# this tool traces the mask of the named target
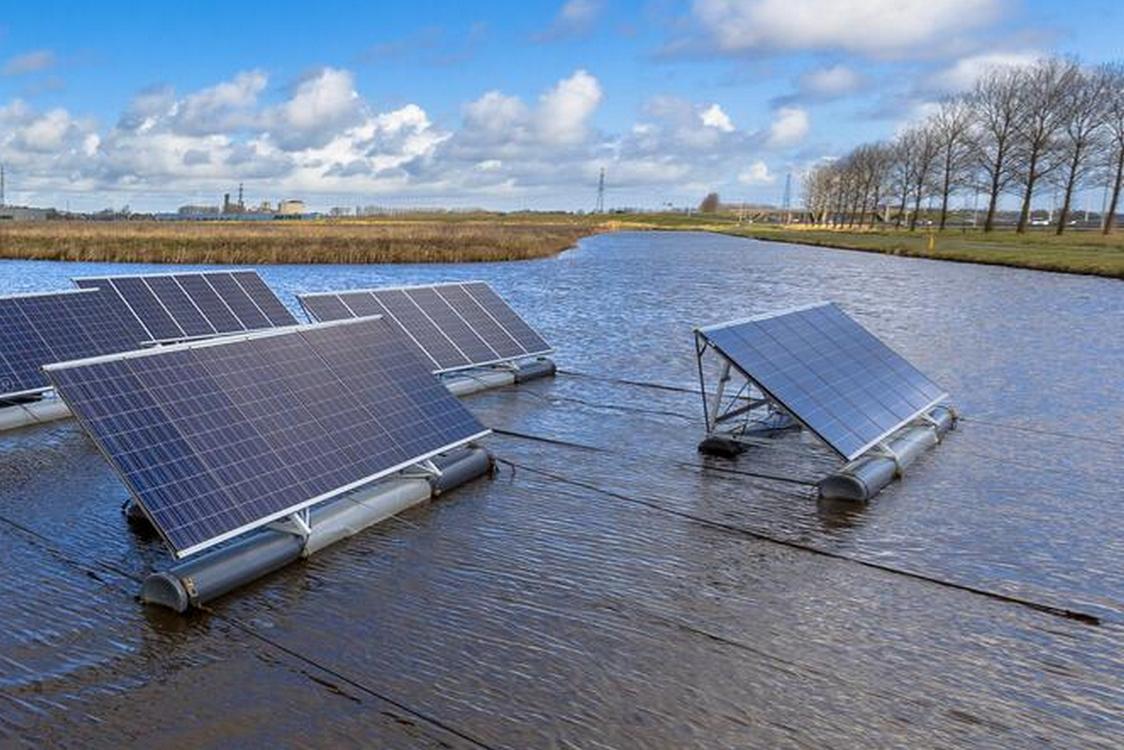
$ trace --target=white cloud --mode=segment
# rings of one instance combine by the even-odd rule
[[[775,180],[775,176],[771,174],[766,164],[762,161],[756,161],[738,175],[738,182],[751,186],[756,186],[772,184]]]
[[[699,113],[699,118],[704,126],[713,128],[726,133],[733,132],[735,128],[731,120],[728,116],[717,103],[711,105]]]
[[[950,35],[962,34],[966,29],[987,24],[998,16],[1001,0],[695,0],[693,16],[719,52],[735,54],[760,51],[833,50],[875,56],[921,56],[931,53],[933,45],[943,45]]]
[[[803,93],[822,98],[833,98],[853,92],[862,85],[862,78],[856,71],[842,64],[837,64],[833,66],[811,70],[802,75],[800,81],[800,88]]]
[[[282,105],[272,113],[272,136],[280,142],[297,146],[321,145],[331,137],[331,133],[342,126],[353,124],[360,114],[360,98],[355,88],[352,72],[340,69],[325,68],[301,82],[288,102]]]
[[[990,69],[1004,67],[1012,67],[1032,64],[1040,57],[1040,53],[1029,51],[1024,52],[994,52],[964,57],[948,67],[930,76],[927,81],[928,87],[944,92],[960,92],[971,88],[984,72]]]
[[[42,71],[54,67],[56,60],[55,54],[49,50],[37,50],[12,57],[6,61],[0,69],[0,74],[7,76],[15,76]]]
[[[766,142],[769,147],[777,149],[788,148],[799,144],[807,135],[810,129],[810,122],[808,114],[805,110],[795,107],[781,107],[777,112],[769,128]]]
[[[297,194],[319,208],[359,200],[455,205],[584,206],[579,197],[593,194],[601,167],[606,168],[614,199],[650,205],[668,200],[697,203],[695,192],[723,185],[765,185],[773,178],[761,160],[766,148],[794,143],[807,129],[807,115],[781,112],[771,127],[739,131],[719,104],[656,96],[645,105],[640,120],[612,134],[597,130],[592,123],[605,94],[595,76],[582,69],[546,87],[538,98],[527,101],[493,89],[464,105],[462,122],[454,128],[438,127],[420,104],[410,103],[388,110],[377,110],[359,94],[349,71],[326,69],[308,77],[278,101],[266,101],[269,80],[259,71],[246,71],[211,86],[179,94],[167,86],[139,91],[115,123],[101,127],[93,120],[58,109],[40,111],[21,99],[0,104],[0,158],[19,176],[20,194],[48,204],[79,195],[99,208],[111,202],[148,210],[207,200],[244,181],[253,200]]]
[[[268,80],[263,72],[254,70],[240,73],[230,80],[189,95],[176,106],[175,117],[177,127],[187,132],[202,134],[224,132],[253,124],[252,111],[257,105],[259,96],[266,87]]]
[[[506,95],[499,91],[494,90],[486,93],[478,99],[466,105],[464,109],[465,129],[479,139],[486,141],[508,140],[521,138],[530,116],[528,107],[517,97]]]
[[[597,79],[584,70],[578,70],[571,77],[559,81],[557,85],[540,97],[537,118],[538,130],[545,141],[558,144],[575,143],[585,137],[589,119],[602,100],[602,90]]]
[[[548,28],[542,33],[534,37],[539,41],[552,41],[565,38],[580,36],[588,33],[594,26],[603,11],[603,0],[568,0],[561,7]]]

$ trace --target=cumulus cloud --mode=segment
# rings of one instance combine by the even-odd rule
[[[603,0],[568,0],[560,8],[549,27],[543,32],[534,38],[538,41],[551,41],[585,35],[591,31],[603,11]]]
[[[805,72],[800,79],[800,90],[806,94],[814,97],[827,99],[842,96],[855,91],[862,85],[863,79],[856,71],[842,64],[838,64],[829,67],[819,68]]]
[[[184,132],[200,134],[227,132],[254,124],[254,110],[258,103],[258,98],[267,85],[268,79],[263,72],[255,70],[239,73],[232,79],[189,95],[176,105],[174,117],[176,127]]]
[[[117,119],[106,126],[63,109],[40,110],[20,99],[0,105],[0,158],[20,175],[21,188],[44,195],[78,191],[103,205],[112,195],[141,208],[169,207],[228,191],[240,180],[262,197],[299,194],[316,204],[318,196],[339,196],[348,203],[361,196],[419,203],[428,199],[448,205],[513,204],[572,205],[573,195],[593,194],[601,167],[606,169],[616,196],[633,189],[647,201],[696,192],[723,184],[766,185],[773,179],[767,161],[769,149],[795,145],[807,131],[807,116],[801,109],[779,110],[775,122],[740,130],[718,103],[656,96],[644,105],[638,122],[618,133],[606,133],[593,126],[605,94],[595,75],[582,69],[544,86],[541,95],[527,100],[495,89],[464,104],[460,123],[450,128],[438,126],[420,104],[409,103],[390,109],[376,109],[359,94],[349,71],[328,68],[313,73],[276,98],[269,98],[268,78],[261,71],[247,70],[202,89],[180,93],[165,85],[139,91]]]
[[[733,132],[735,128],[730,118],[717,103],[711,105],[699,113],[699,118],[704,126],[713,128],[726,133]]]
[[[783,107],[778,109],[768,131],[766,142],[770,148],[779,149],[789,148],[797,145],[803,141],[810,129],[810,120],[807,112],[801,108],[793,107]]]
[[[539,130],[546,141],[556,143],[570,143],[579,141],[585,136],[589,119],[602,100],[602,89],[597,79],[584,70],[578,70],[571,76],[558,82],[555,87],[543,94],[540,98],[537,118]]]
[[[746,169],[740,172],[737,179],[742,185],[756,186],[772,184],[775,180],[775,176],[770,172],[768,167],[764,162],[759,160],[753,163]]]
[[[268,115],[272,137],[286,146],[296,148],[322,145],[331,138],[333,132],[343,127],[355,124],[360,114],[360,98],[354,86],[354,77],[350,71],[332,68],[323,68],[300,82],[289,100],[271,111]]]
[[[696,0],[691,13],[706,38],[718,52],[729,54],[794,51],[838,51],[880,57],[923,56],[931,53],[934,47],[943,46],[950,35],[962,34],[965,29],[988,24],[998,16],[1001,0]]]
[[[56,55],[50,50],[43,49],[29,52],[11,57],[0,67],[0,74],[7,76],[15,76],[47,70],[55,66],[56,62]]]
[[[950,66],[935,73],[925,81],[929,89],[944,92],[954,93],[969,89],[989,69],[1004,67],[1014,67],[1032,64],[1040,57],[1040,53],[1030,51],[1024,52],[993,52],[963,57]]]

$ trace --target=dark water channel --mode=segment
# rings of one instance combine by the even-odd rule
[[[73,422],[0,434],[0,746],[213,747],[301,746],[574,748],[1033,745],[1120,747],[1124,739],[1124,286],[1118,281],[762,243],[703,234],[604,234],[555,259],[528,263],[442,266],[299,266],[262,268],[262,275],[292,305],[297,291],[475,278],[487,279],[556,345],[559,377],[468,398],[468,405],[499,432],[487,442],[501,460],[501,472],[337,545],[186,618],[142,607],[133,600],[140,577],[169,563],[162,546],[129,530],[119,512],[125,491]],[[829,457],[798,435],[729,463],[697,456],[701,419],[691,335],[692,326],[825,299],[834,300],[950,391],[964,418],[960,429],[866,507],[831,507],[817,501],[811,484],[832,465]],[[71,276],[142,271],[139,266],[0,262],[0,293],[67,287]],[[1085,613],[1101,620],[1095,626],[1044,611],[1043,606]]]

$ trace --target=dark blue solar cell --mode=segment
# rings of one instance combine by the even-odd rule
[[[171,341],[183,338],[185,334],[147,285],[143,278],[122,276],[107,280],[148,331],[153,341]]]
[[[831,303],[782,314],[703,329],[699,332],[728,358],[735,366],[847,459],[855,457],[945,397],[939,387]]]
[[[77,318],[70,312],[61,295],[19,297],[14,300],[18,308],[32,324],[51,352],[51,358],[41,364],[78,359],[90,356],[97,351],[81,327]],[[79,297],[87,293],[79,293]]]
[[[208,322],[199,309],[173,276],[165,275],[154,275],[145,278],[146,283],[187,337],[210,336],[216,333],[215,328]]]
[[[45,389],[50,385],[40,369],[43,365],[55,362],[85,358],[135,349],[148,336],[136,327],[124,325],[110,303],[112,297],[96,290],[0,297],[0,396]]]
[[[240,340],[224,340],[152,350],[128,357],[47,369],[50,379],[119,472],[177,555],[188,554],[483,434],[483,427],[427,370],[415,347],[405,344],[388,321],[377,319],[302,328]]]
[[[301,298],[302,303],[316,320],[336,320],[381,313],[393,320],[410,339],[416,343],[432,362],[434,371],[441,372],[511,360],[547,353],[551,348],[483,281],[463,284],[441,284],[433,286],[366,290],[313,295]]]
[[[13,394],[45,387],[46,383],[38,370],[41,365],[53,359],[53,354],[13,299],[0,300],[0,353],[3,369],[0,373],[0,394]]]
[[[273,327],[271,323],[241,286],[230,273],[222,272],[207,273],[208,282],[246,329],[252,330]]]
[[[319,322],[347,319],[355,316],[349,308],[334,294],[303,295],[300,299],[305,310],[312,319]]]
[[[520,343],[500,325],[484,307],[478,303],[461,285],[449,284],[435,286],[434,290],[467,324],[483,340],[502,358],[522,357],[528,353]]]
[[[283,326],[296,325],[298,321],[284,305],[276,295],[254,271],[239,271],[231,274],[274,326]]]
[[[472,363],[489,363],[501,358],[479,335],[475,333],[453,308],[430,287],[418,287],[404,290],[407,295],[422,311],[453,343]]]
[[[507,332],[521,344],[528,354],[544,354],[550,351],[550,345],[532,328],[485,282],[467,282],[461,285]]]
[[[245,330],[243,325],[213,288],[204,274],[177,274],[175,277],[181,287],[192,299],[198,309],[217,333],[227,333]]]
[[[374,290],[370,294],[384,311],[391,318],[418,343],[421,347],[438,365],[437,369],[443,371],[471,366],[473,362],[451,340],[421,309],[403,290]],[[352,302],[352,294],[341,295],[346,302]]]

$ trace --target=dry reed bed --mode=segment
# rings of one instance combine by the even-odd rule
[[[262,222],[78,222],[62,221],[0,225],[0,258],[15,259],[118,262],[228,264],[450,262],[475,262],[520,260],[547,257],[574,245],[579,239],[598,230],[589,224],[572,221],[433,220],[414,221]]]

